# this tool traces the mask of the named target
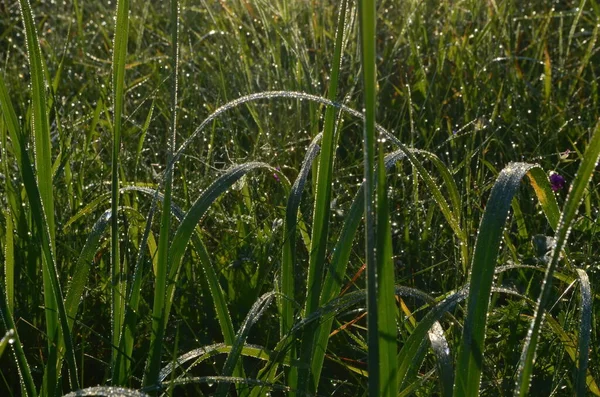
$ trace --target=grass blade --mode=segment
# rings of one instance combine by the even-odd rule
[[[231,376],[236,366],[246,340],[251,329],[263,315],[270,304],[275,294],[271,292],[262,296],[253,304],[237,334],[233,345],[224,365],[221,375],[227,377]],[[228,383],[222,383],[217,387],[216,396],[226,396],[228,393]]]
[[[88,236],[85,244],[76,263],[75,271],[68,288],[65,300],[65,307],[68,319],[69,327],[71,330],[77,313],[78,307],[81,300],[88,277],[90,269],[101,239],[111,217],[111,211],[107,210],[96,222]]]
[[[11,310],[8,305],[6,292],[1,282],[0,285],[0,315],[8,334],[2,340],[6,339],[6,343],[11,344],[8,340],[12,340],[12,346],[15,356],[19,374],[25,392],[27,396],[32,397],[36,396],[37,394],[35,385],[27,359],[17,331]]]
[[[325,112],[322,147],[316,178],[313,224],[312,230],[307,283],[306,300],[304,311],[304,316],[308,315],[318,308],[323,282],[323,272],[326,259],[331,207],[331,190],[337,143],[337,136],[335,126],[335,108],[328,106]],[[348,0],[342,0],[337,23],[335,44],[328,90],[328,100],[336,101],[344,38]],[[300,393],[317,393],[317,384],[308,367],[300,373],[297,385],[294,370],[290,375],[290,387],[298,389]],[[308,327],[302,339],[301,348],[304,359],[309,359],[312,355],[312,351],[314,343],[315,331],[314,327]]]
[[[374,203],[374,183],[375,131],[376,89],[377,83],[375,59],[375,35],[376,19],[375,2],[366,0],[360,0],[358,10],[360,25],[360,42],[365,114],[363,144],[364,167],[365,221],[365,243],[367,278],[367,300],[368,358],[368,367],[369,373],[368,388],[369,394],[373,396],[377,395],[384,396],[386,390],[396,392],[396,388],[381,384],[380,373],[384,378],[387,362],[380,368],[383,363],[380,360],[380,333],[378,328],[379,322],[377,317],[379,312],[377,300],[379,296],[377,278],[378,264],[375,253],[378,244],[376,238],[384,238],[376,235],[376,209]]]
[[[281,319],[280,334],[281,337],[289,332],[293,324],[294,318],[293,301],[295,294],[294,288],[296,271],[295,267],[296,255],[296,232],[299,208],[303,190],[314,160],[317,156],[320,149],[318,144],[323,134],[318,134],[312,141],[308,148],[299,173],[291,189],[286,208],[286,214],[284,228],[284,234],[285,238],[282,255],[281,276],[281,293],[283,296],[280,300]]]
[[[581,298],[580,317],[580,323],[578,343],[578,361],[577,366],[576,389],[577,396],[582,397],[587,395],[587,374],[589,355],[589,349],[591,337],[592,321],[592,295],[590,282],[586,272],[582,269],[576,269],[580,283]]]
[[[111,225],[111,319],[112,350],[111,365],[112,370],[121,367],[116,363],[122,360],[120,349],[120,337],[125,315],[125,299],[127,291],[126,272],[120,259],[119,219],[118,215],[119,201],[119,170],[121,139],[123,123],[122,119],[124,103],[125,73],[129,25],[129,0],[118,0],[116,6],[116,15],[114,33],[112,61],[113,124],[113,136],[111,174]],[[118,374],[113,373],[113,382],[118,385],[123,381]]]
[[[173,167],[167,167],[165,174],[164,187],[163,210],[161,216],[159,241],[158,246],[156,273],[152,317],[152,331],[149,356],[144,374],[144,387],[158,378],[161,364],[162,343],[165,319],[163,312],[165,308],[165,296],[167,285],[167,277],[169,265],[169,254],[170,220],[171,195],[173,182]],[[171,118],[170,133],[167,137],[167,154],[166,165],[171,164],[176,143],[177,119],[177,107],[178,59],[179,53],[178,32],[179,0],[171,0],[171,21],[171,66],[172,70],[171,91]]]
[[[15,277],[14,239],[14,229],[11,211],[5,210],[6,229],[5,246],[4,259],[5,257],[4,266],[4,277],[6,292],[7,306],[10,312],[14,312],[14,299]]]
[[[583,157],[581,164],[573,182],[562,212],[555,237],[556,245],[553,250],[544,278],[542,290],[538,299],[537,306],[522,353],[517,375],[518,379],[515,388],[515,395],[522,396],[527,395],[533,370],[533,364],[540,331],[543,320],[545,308],[551,292],[553,275],[567,241],[572,223],[591,177],[596,167],[600,154],[600,122],[595,125],[594,131]]]
[[[469,396],[478,394],[480,384],[484,345],[486,322],[494,273],[504,226],[512,200],[523,177],[534,165],[521,163],[513,163],[502,170],[493,187],[483,215],[477,236],[470,273],[469,288],[469,296],[467,304],[467,313],[458,358],[456,379],[454,387],[454,396]]]

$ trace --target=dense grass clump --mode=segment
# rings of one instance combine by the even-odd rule
[[[306,395],[441,396],[508,395],[600,395],[600,375],[597,320],[600,253],[600,105],[598,98],[600,7],[596,1],[310,1],[263,0],[146,2],[137,0],[56,2],[19,0],[0,4],[0,314],[0,395]]]

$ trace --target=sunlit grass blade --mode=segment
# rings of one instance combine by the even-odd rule
[[[5,211],[4,216],[6,223],[5,231],[6,230],[4,257],[4,280],[6,291],[7,306],[11,312],[14,312],[15,272],[14,242],[14,229],[11,211]]]
[[[46,322],[46,332],[48,339],[48,360],[45,368],[44,385],[44,391],[49,394],[53,394],[56,386],[60,364],[58,349],[61,337],[57,306],[62,297],[58,288],[58,279],[52,280],[52,276],[57,272],[49,267],[54,267],[54,260],[49,258],[54,253],[55,241],[54,207],[52,178],[52,158],[46,96],[46,84],[41,52],[31,8],[28,0],[20,0],[19,4],[24,24],[31,81],[31,96],[32,115],[31,124],[35,151],[34,156],[36,175],[36,181],[43,217],[40,221],[48,234],[48,246],[43,249],[51,251],[50,255],[44,255],[42,264],[43,268],[42,275],[43,279]],[[76,381],[78,377],[74,374],[71,379]],[[76,368],[69,368],[73,374]]]
[[[308,148],[297,177],[290,191],[286,208],[286,213],[284,227],[284,243],[282,253],[281,278],[280,292],[284,296],[278,300],[281,313],[280,332],[281,337],[290,331],[294,321],[294,308],[293,301],[295,294],[296,262],[296,234],[298,215],[303,190],[314,160],[318,155],[320,148],[319,143],[323,134],[318,134],[312,141]]]
[[[503,231],[512,200],[525,174],[534,166],[530,164],[514,163],[503,169],[499,175],[490,194],[481,222],[477,236],[469,278],[469,295],[462,338],[458,356],[456,380],[453,393],[457,396],[466,396],[477,395],[479,390],[485,341],[486,321],[496,263]]]
[[[65,395],[64,397],[81,397],[88,396],[109,397],[113,396],[128,397],[151,397],[147,394],[133,389],[129,389],[121,387],[94,386],[88,388],[75,391]]]
[[[452,397],[454,380],[454,370],[453,359],[450,353],[450,349],[442,327],[437,321],[433,325],[428,334],[429,340],[433,351],[436,357],[436,366],[439,378],[441,390],[441,395],[445,397]]]
[[[54,235],[53,220],[49,223],[33,167],[26,148],[25,137],[22,133],[16,119],[16,114],[9,97],[2,77],[0,75],[0,103],[12,142],[14,151],[22,177],[23,184],[30,204],[33,221],[39,231],[41,239],[42,261],[42,269],[44,284],[44,298],[47,306],[45,312],[49,351],[48,363],[45,367],[43,394],[55,390],[57,378],[57,371],[61,368],[62,351],[61,347],[64,346],[69,370],[69,380],[72,387],[77,387],[78,383],[76,364],[70,330],[68,324],[54,257],[53,241]],[[28,35],[36,36],[31,11],[27,2],[22,2],[22,14]],[[37,43],[30,46],[37,49],[37,62],[41,57]],[[50,195],[52,192],[51,179],[44,181],[45,186],[50,185]],[[32,96],[38,98],[33,101],[40,101],[39,94],[34,91]],[[31,62],[35,64],[35,59],[30,55]],[[46,161],[51,157],[48,150]],[[36,37],[28,37],[28,42]]]
[[[533,370],[533,364],[540,331],[543,320],[545,308],[551,292],[553,275],[567,241],[571,228],[572,223],[585,192],[590,179],[596,167],[600,154],[600,122],[595,126],[593,134],[586,149],[577,173],[572,184],[563,209],[555,236],[556,244],[552,252],[551,258],[548,264],[537,306],[522,353],[517,375],[517,381],[514,395],[523,396],[527,395]]]
[[[169,270],[169,247],[171,219],[170,209],[173,180],[173,167],[169,166],[171,164],[176,143],[177,121],[177,108],[178,94],[177,90],[178,76],[178,57],[179,53],[178,30],[179,6],[178,0],[171,0],[170,5],[171,43],[171,63],[172,75],[170,91],[171,95],[171,108],[170,133],[166,138],[167,144],[167,158],[165,163],[167,166],[164,178],[164,186],[163,209],[160,222],[160,232],[158,245],[156,273],[152,315],[152,331],[149,356],[144,373],[144,386],[151,384],[157,379],[161,365],[162,343],[165,319],[163,312],[165,308],[165,296],[167,285],[167,277]]]
[[[119,221],[118,211],[119,205],[119,183],[120,153],[123,124],[123,117],[125,90],[125,72],[129,27],[129,0],[118,0],[116,4],[115,22],[112,55],[112,89],[113,111],[113,122],[111,178],[111,226],[111,337],[112,345],[111,366],[113,370],[119,367],[115,364],[121,360],[120,337],[125,315],[125,301],[127,290],[126,272],[121,261],[120,250]],[[124,381],[119,375],[113,373],[112,379],[114,384],[118,385]]]
[[[275,294],[276,293],[270,292],[260,297],[253,305],[246,317],[237,334],[233,345],[224,365],[221,375],[227,377],[231,376],[236,366],[249,333],[251,329],[261,318],[270,304]],[[217,387],[216,396],[224,396],[228,395],[228,383],[222,383]]]
[[[281,314],[280,327],[280,338],[289,332],[293,325],[294,319],[294,312],[295,286],[298,270],[296,267],[296,231],[298,227],[298,214],[302,195],[307,178],[320,149],[319,143],[323,135],[319,133],[312,141],[308,148],[299,173],[290,191],[286,208],[284,228],[284,243],[282,253],[282,262],[281,266],[279,308]],[[294,389],[299,388],[296,384],[297,376],[296,378],[297,370],[293,367],[290,372],[288,383]],[[289,358],[296,358],[297,350],[294,346],[288,353]],[[300,388],[309,386],[307,381],[304,377],[300,383]],[[307,377],[306,370],[300,374]],[[314,242],[314,234],[310,241]]]
[[[160,373],[159,380],[162,382],[177,369],[183,370],[184,374],[192,368],[218,354],[226,354],[231,352],[233,347],[222,343],[210,345],[198,348],[183,354],[175,360],[162,369]],[[241,349],[241,355],[247,357],[258,359],[264,361],[273,360],[274,353],[262,346],[248,344],[244,344]],[[288,366],[292,363],[285,358],[279,362],[282,364]],[[182,367],[191,360],[195,360],[185,368]]]
[[[325,111],[322,146],[316,177],[314,209],[307,281],[306,288],[306,300],[304,310],[304,317],[318,308],[323,281],[323,272],[326,258],[331,208],[331,195],[337,136],[335,126],[336,109],[328,105]],[[339,15],[337,23],[335,44],[328,89],[328,99],[334,102],[337,98],[338,82],[343,48],[348,0],[341,0]],[[297,388],[300,393],[316,393],[317,385],[308,367],[300,372],[297,385],[295,378],[296,374],[293,370],[290,375],[289,385],[293,388]],[[301,354],[305,360],[311,358],[314,341],[315,330],[308,326],[302,339]],[[292,350],[290,354],[296,354]]]
[[[576,269],[580,282],[581,299],[580,300],[580,322],[578,342],[578,356],[576,384],[576,395],[582,397],[587,395],[587,374],[589,355],[589,348],[591,339],[592,319],[592,295],[590,282],[587,273],[582,269]]]

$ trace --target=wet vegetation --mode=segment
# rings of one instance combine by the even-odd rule
[[[515,0],[333,1],[242,0],[224,1],[44,1],[10,0],[0,4],[0,308],[2,315],[0,350],[0,395],[21,395],[294,395],[453,396],[600,395],[599,335],[600,193],[600,107],[598,95],[600,6],[595,0],[519,1]]]

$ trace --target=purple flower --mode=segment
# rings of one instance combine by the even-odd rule
[[[279,177],[277,173],[273,173],[273,175],[274,179],[278,182],[281,182]],[[277,170],[280,171],[280,167],[276,167]]]
[[[550,180],[552,190],[555,192],[564,188],[566,181],[564,177],[559,174],[555,172],[551,172],[549,178],[549,182]]]

